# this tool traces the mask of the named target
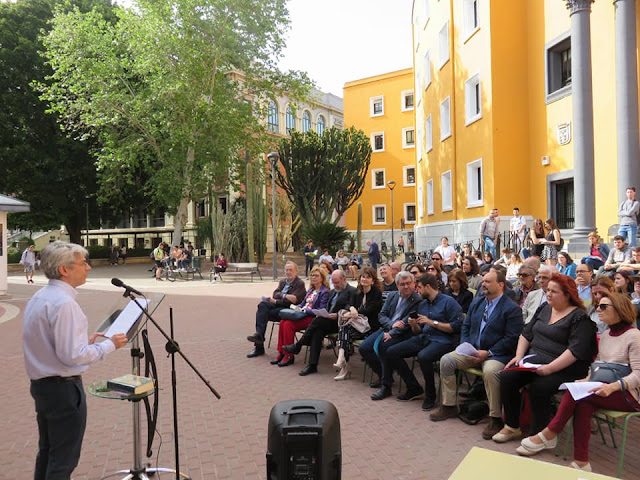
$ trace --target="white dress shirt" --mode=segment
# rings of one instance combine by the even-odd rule
[[[76,301],[77,290],[62,280],[49,280],[49,284],[37,292],[28,303],[25,310],[23,326],[23,346],[26,370],[31,381],[50,376],[72,376],[81,374],[91,364],[98,362],[107,354],[117,349],[111,339],[100,343],[88,344],[88,325],[87,318]]]

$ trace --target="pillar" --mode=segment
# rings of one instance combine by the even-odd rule
[[[617,151],[618,181],[618,204],[626,200],[625,191],[628,186],[634,186],[640,190],[640,157],[638,115],[638,85],[636,43],[636,0],[614,0],[615,16],[615,56],[616,90]]]
[[[594,138],[591,53],[590,14],[592,0],[566,0],[566,5],[570,12],[571,24],[572,90],[574,138],[574,183],[575,217],[574,232],[571,238],[572,250],[588,245],[587,234],[595,228],[595,191],[594,168]]]

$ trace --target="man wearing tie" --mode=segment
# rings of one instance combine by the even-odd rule
[[[440,375],[442,383],[442,404],[438,410],[430,415],[431,421],[440,421],[457,416],[455,369],[477,368],[482,369],[484,382],[490,409],[490,422],[482,433],[483,439],[489,439],[503,427],[500,398],[500,387],[499,374],[506,364],[515,354],[518,338],[523,329],[523,316],[519,306],[504,294],[505,286],[507,281],[503,272],[492,269],[483,278],[482,286],[485,295],[474,300],[462,325],[461,344],[466,342],[474,346],[477,350],[473,357],[453,352],[444,355],[440,361]]]

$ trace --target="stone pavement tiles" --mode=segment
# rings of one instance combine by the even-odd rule
[[[474,445],[514,454],[516,444],[499,445],[481,438],[482,424],[472,427],[456,419],[435,423],[428,420],[428,414],[420,410],[420,402],[400,403],[391,398],[375,403],[368,398],[373,391],[360,381],[362,365],[357,354],[351,359],[355,370],[351,381],[334,382],[333,354],[329,349],[322,353],[318,374],[300,378],[298,371],[304,366],[302,354],[291,367],[279,368],[268,363],[276,355],[275,342],[264,357],[248,359],[244,356],[252,347],[244,338],[254,330],[255,295],[251,291],[251,298],[169,294],[156,313],[160,325],[168,331],[168,306],[174,307],[176,337],[183,351],[220,393],[223,399],[217,400],[178,356],[177,361],[180,454],[181,470],[195,479],[266,479],[267,418],[273,405],[282,400],[309,398],[325,399],[336,405],[341,421],[343,456],[343,479],[446,479]],[[33,403],[28,391],[29,383],[24,370],[20,337],[23,308],[35,288],[21,285],[10,285],[11,299],[2,301],[20,308],[20,315],[0,325],[0,375],[3,388],[0,394],[0,478],[32,479],[32,467],[37,447],[37,433]],[[75,480],[97,479],[108,473],[132,466],[132,425],[130,404],[116,400],[107,400],[88,396],[88,422],[80,464],[73,475]],[[170,362],[164,350],[165,340],[150,326],[149,332],[159,370],[160,404],[158,431],[149,463],[166,467],[173,467],[173,422],[171,409]],[[90,328],[96,328],[111,304],[117,300],[120,291],[82,289],[78,299],[90,319]],[[129,351],[122,349],[90,368],[84,375],[85,386],[95,380],[111,378],[130,371]],[[605,446],[594,436],[591,444],[592,460],[595,472],[614,475],[618,451]],[[624,478],[640,478],[628,472],[640,472],[640,462],[636,453],[640,429],[634,428],[628,443]],[[568,464],[548,451],[538,456],[540,460]],[[169,474],[155,478],[175,478]]]

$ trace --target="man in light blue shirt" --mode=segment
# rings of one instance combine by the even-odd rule
[[[591,281],[593,277],[593,267],[589,264],[578,264],[576,270],[576,279],[575,279],[579,296],[583,300],[590,302],[592,301],[591,292]]]
[[[35,294],[26,306],[23,325],[23,347],[26,371],[31,381],[30,391],[35,403],[39,435],[39,449],[36,460],[34,480],[68,479],[78,463],[86,424],[86,400],[80,374],[91,364],[98,362],[107,354],[125,345],[128,339],[124,333],[115,334],[100,344],[94,342],[101,333],[96,333],[89,337],[87,319],[76,301],[77,287],[85,283],[88,273],[91,269],[86,260],[88,252],[80,245],[56,241],[46,246],[41,253],[41,265],[44,273],[49,280],[49,284]]]

